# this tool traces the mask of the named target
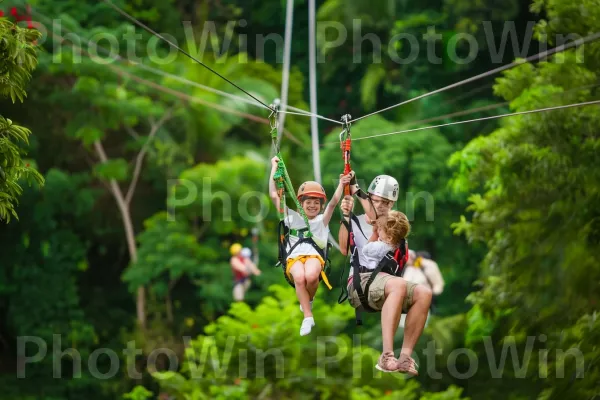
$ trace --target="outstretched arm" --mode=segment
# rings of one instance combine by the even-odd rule
[[[278,157],[272,157],[271,162],[272,166],[269,181],[269,195],[271,199],[277,210],[279,210],[281,200],[277,191],[276,185],[274,180],[274,176],[277,170],[279,160]]]
[[[250,261],[252,260],[247,260],[246,263],[246,265],[252,273],[253,274],[257,276],[261,274],[261,272],[257,267],[254,262]]]
[[[345,186],[349,184],[351,179],[353,175],[352,171],[349,175],[340,175],[340,178],[338,186],[333,196],[327,206],[323,215],[323,221],[324,225],[328,225],[330,221],[334,211],[338,204],[342,196],[343,192]]]

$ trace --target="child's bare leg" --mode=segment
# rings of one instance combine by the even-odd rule
[[[290,270],[290,274],[293,276],[297,296],[301,306],[302,306],[305,318],[312,317],[312,311],[309,303],[311,298],[307,289],[305,273],[305,266],[302,262],[298,261],[291,266]]]
[[[305,263],[304,269],[307,288],[310,298],[310,300],[313,300],[319,285],[319,277],[322,269],[321,264],[319,260],[315,258],[309,258]]]

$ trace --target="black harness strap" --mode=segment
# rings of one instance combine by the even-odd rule
[[[351,212],[348,221],[342,219],[341,223],[346,227],[348,234],[348,238],[346,246],[346,252],[350,257],[353,274],[353,286],[361,303],[361,308],[355,308],[356,325],[363,325],[362,320],[362,311],[373,312],[379,312],[370,307],[368,303],[368,295],[370,286],[379,272],[386,272],[398,276],[400,267],[394,258],[396,254],[393,252],[388,253],[375,269],[371,270],[361,267],[357,247],[354,240],[353,223],[357,226],[360,232],[367,241],[368,239],[363,230],[358,217]],[[341,292],[337,303],[341,303],[348,299],[348,295],[347,284],[343,283],[344,272],[343,269],[340,278]],[[369,200],[374,211],[375,209],[369,195],[359,188],[355,194],[360,198]],[[370,272],[371,274],[365,286],[365,290],[362,290],[360,273]],[[403,240],[401,246],[403,255],[402,259],[404,258],[405,246],[405,241]]]
[[[373,313],[381,311],[372,308],[368,303],[370,287],[379,273],[382,272],[395,276],[401,277],[404,272],[404,268],[395,259],[404,260],[406,252],[406,241],[403,239],[397,250],[388,252],[380,262],[375,269],[372,270],[361,266],[358,260],[357,248],[355,245],[352,256],[353,278],[353,285],[361,304],[361,309],[356,308],[355,311],[357,325],[362,325],[362,311]],[[365,285],[363,291],[362,284],[361,273],[369,273],[370,275]]]
[[[346,228],[348,233],[348,237],[346,245],[346,252],[351,261],[351,265],[353,269],[353,281],[360,280],[360,275],[357,279],[357,272],[360,266],[357,252],[357,248],[354,241],[354,233],[352,229],[352,221],[354,221],[365,238],[367,238],[360,226],[360,222],[356,216],[352,213],[350,213],[348,221],[342,219],[342,223]],[[348,293],[347,286],[343,281],[344,275],[344,270],[341,271],[340,278],[340,282],[341,292],[337,302],[340,304],[347,300],[349,295]],[[355,307],[355,314],[356,326],[363,326],[362,317],[362,311]]]
[[[368,295],[370,286],[379,273],[382,272],[395,276],[401,276],[402,270],[395,258],[396,254],[396,251],[390,251],[383,258],[375,269],[371,270],[360,266],[354,270],[353,286],[357,292],[358,298],[359,298],[364,309],[369,312],[379,312],[371,308],[368,303]],[[361,286],[361,280],[360,273],[369,273],[370,275],[368,280],[365,285],[364,292]],[[404,243],[401,243],[400,248],[404,248]]]

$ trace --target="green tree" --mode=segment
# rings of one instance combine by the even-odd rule
[[[22,157],[27,153],[21,146],[22,144],[29,145],[28,139],[31,133],[29,129],[15,124],[12,120],[0,115],[0,220],[10,221],[11,216],[19,219],[15,207],[23,190],[20,184],[20,179],[26,179],[30,182],[35,181],[41,186],[44,181],[43,177]],[[38,30],[22,28],[0,16],[0,98],[10,97],[14,104],[17,100],[23,102],[26,95],[25,88],[31,77],[31,73],[37,67],[36,41],[41,35]]]
[[[21,361],[26,357],[42,356],[37,362],[22,363],[14,362],[18,369],[10,375],[2,377],[5,398],[25,399],[27,395],[39,398],[65,399],[68,393],[85,397],[98,388],[99,382],[90,375],[84,366],[77,374],[78,360],[87,360],[94,347],[98,344],[98,336],[81,304],[77,280],[88,268],[87,252],[90,245],[84,240],[86,228],[84,221],[88,219],[93,207],[96,193],[87,188],[89,177],[70,175],[58,170],[50,170],[46,175],[46,186],[43,192],[28,189],[23,196],[23,208],[34,211],[23,214],[19,223],[12,222],[0,230],[0,242],[2,246],[2,267],[0,271],[0,301],[3,319],[2,333],[5,344],[9,343],[7,354],[14,353]],[[65,355],[55,362],[53,352]],[[62,380],[53,379],[59,373]],[[25,379],[15,379],[15,374]]]
[[[194,280],[198,286],[200,297],[204,303],[203,312],[211,314],[218,310],[224,310],[231,299],[231,272],[228,249],[230,244],[237,241],[245,242],[251,230],[262,226],[264,237],[260,249],[262,270],[267,273],[256,279],[256,286],[264,288],[282,278],[270,265],[275,265],[277,249],[275,245],[276,223],[272,206],[266,192],[259,191],[268,178],[263,163],[246,156],[237,155],[213,164],[199,164],[183,172],[178,180],[171,186],[168,202],[172,220],[186,224],[191,227],[191,232],[199,242],[202,249],[201,267],[197,271],[198,277]]]
[[[342,332],[354,321],[352,308],[345,305],[329,305],[323,302],[315,302],[315,315],[328,315],[315,326],[316,339],[297,337],[298,324],[302,317],[292,288],[275,285],[270,288],[271,295],[264,297],[254,310],[245,303],[235,303],[228,313],[207,326],[203,334],[188,343],[181,372],[163,371],[152,374],[162,390],[178,399],[244,399],[251,398],[274,399],[301,399],[318,397],[332,399],[361,399],[373,398],[396,399],[418,399],[420,395],[428,399],[461,399],[461,389],[452,386],[446,392],[428,393],[423,390],[417,381],[405,379],[402,374],[384,374],[373,369],[380,352],[356,342],[360,334],[352,338]]]
[[[484,242],[487,248],[481,271],[482,290],[469,297],[475,307],[469,315],[470,344],[481,351],[481,336],[491,335],[498,343],[515,344],[520,351],[533,348],[532,360],[524,369],[530,382],[526,384],[516,379],[517,371],[507,371],[507,378],[515,382],[511,393],[548,398],[589,398],[598,393],[594,379],[598,373],[596,350],[585,345],[597,335],[596,317],[600,277],[596,263],[600,234],[596,206],[600,193],[600,176],[596,167],[600,140],[596,133],[599,117],[596,107],[590,106],[517,117],[504,120],[500,128],[490,135],[476,139],[450,159],[457,172],[452,184],[458,191],[470,193],[470,219],[463,217],[454,227],[472,242]],[[513,110],[520,111],[597,99],[598,55],[599,44],[593,43],[582,49],[562,54],[537,65],[525,64],[504,74],[493,87],[496,93],[509,101]],[[582,34],[598,29],[599,11],[590,1],[580,5],[591,12],[585,15],[575,14],[571,5],[553,0],[534,2],[534,10],[545,13],[548,19],[540,22],[536,32],[550,36],[574,30]],[[566,361],[562,355],[569,350],[577,355]],[[537,350],[544,350],[548,355],[545,361]],[[538,340],[542,333],[547,340]],[[582,360],[585,364],[585,375],[581,364]]]
[[[487,49],[487,41],[496,41],[503,33],[503,29],[495,29],[483,35],[482,22],[514,20],[519,13],[517,0],[510,0],[499,5],[492,1],[480,1],[475,3],[459,0],[438,0],[423,2],[410,2],[389,0],[372,3],[356,0],[327,0],[319,9],[318,18],[323,24],[323,29],[319,31],[319,51],[327,61],[320,76],[324,84],[335,86],[336,92],[328,91],[323,96],[322,103],[333,104],[325,107],[339,114],[349,113],[356,116],[387,107],[401,101],[456,82],[459,76],[468,76],[497,66],[498,60],[490,62],[484,57],[470,57],[471,46],[464,40],[458,40],[463,33],[476,34],[477,49]],[[421,119],[454,111],[457,107],[469,105],[474,99],[468,93],[460,95],[455,90],[387,111],[384,115],[389,119],[402,122]],[[452,136],[451,142],[464,140],[468,136],[476,133],[462,129],[456,137]],[[507,46],[498,52],[504,58],[510,57],[511,47]],[[492,97],[480,93],[480,99]]]
[[[77,75],[70,91],[54,100],[76,106],[66,127],[67,134],[73,139],[79,140],[85,148],[93,154],[95,158],[91,162],[94,175],[103,183],[113,198],[121,217],[130,258],[134,264],[137,260],[137,246],[135,242],[135,229],[131,213],[131,204],[136,191],[150,143],[177,110],[177,104],[171,106],[158,98],[154,98],[142,92],[133,84],[120,84],[118,79],[126,77],[126,72],[114,67],[107,73],[104,66],[86,58],[79,61],[66,51],[64,61],[56,67],[55,74]],[[145,300],[145,292],[143,286],[137,289],[137,318],[141,328],[145,328],[146,321]],[[104,145],[111,135],[121,135],[119,142],[124,144],[124,151],[114,155],[108,154]],[[132,162],[126,161],[132,149],[134,154]],[[83,68],[74,68],[81,61]],[[125,132],[130,136],[122,137]]]
[[[97,178],[104,184],[115,201],[123,226],[130,260],[134,266],[137,260],[137,246],[135,242],[136,222],[154,213],[155,209],[144,215],[138,207],[138,219],[132,212],[135,192],[144,178],[158,190],[165,190],[167,181],[198,160],[216,161],[214,156],[226,151],[224,136],[230,132],[238,137],[255,131],[255,123],[247,124],[241,115],[249,109],[247,104],[222,98],[191,85],[164,76],[159,79],[148,71],[138,69],[125,63],[103,65],[90,57],[85,38],[101,31],[97,26],[87,32],[71,16],[61,15],[64,32],[53,32],[58,51],[42,59],[42,71],[47,74],[56,93],[41,101],[47,106],[61,105],[62,112],[53,117],[57,125],[63,125],[68,137],[82,144],[89,154],[86,158]],[[271,82],[275,75],[272,67],[251,61],[240,63],[239,58],[247,60],[247,56],[241,54],[234,58],[214,59],[215,69],[226,69],[228,75],[268,103],[278,94]],[[197,64],[177,58],[163,68],[179,76],[183,76],[199,83],[231,91],[221,80]],[[146,322],[144,286],[137,287],[137,317],[142,328]],[[120,25],[109,31],[120,39],[128,30],[128,26]],[[59,130],[57,140],[64,142],[64,132]],[[70,33],[71,42],[64,42],[65,31]],[[178,123],[165,124],[172,116]],[[206,57],[205,63],[212,65],[211,57]],[[270,136],[264,135],[260,140],[267,142]],[[296,122],[290,117],[290,128]],[[96,49],[96,54],[103,54],[101,49]]]

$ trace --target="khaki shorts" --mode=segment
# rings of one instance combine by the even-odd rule
[[[387,281],[396,277],[386,273],[380,272],[376,278],[374,279],[369,288],[368,301],[369,306],[374,310],[381,311],[385,298],[385,286]],[[403,301],[402,310],[406,314],[413,304],[414,289],[416,288],[417,284],[405,280],[407,292]],[[355,308],[362,306],[353,282],[348,287],[348,298],[351,305]],[[371,274],[369,273],[361,273],[361,286],[363,291]]]

